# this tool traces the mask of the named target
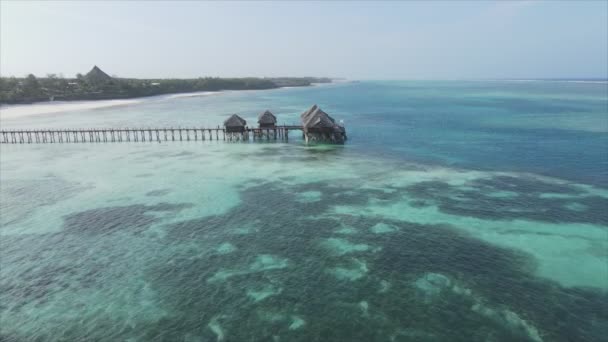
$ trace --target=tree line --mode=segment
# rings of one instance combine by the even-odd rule
[[[76,78],[66,78],[53,74],[38,78],[32,74],[24,78],[8,77],[0,77],[0,104],[32,103],[41,101],[58,100],[64,101],[79,100],[117,99],[150,96],[163,94],[205,91],[269,89],[287,86],[308,86],[314,83],[329,83],[332,79],[326,78],[305,77],[295,78],[291,77],[271,78],[223,78],[209,77],[190,79],[143,79],[111,78],[107,80],[90,79],[79,73]]]

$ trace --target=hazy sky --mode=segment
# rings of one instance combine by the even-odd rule
[[[427,79],[567,77],[608,77],[608,1],[494,2],[413,2],[266,2],[121,2],[115,1],[93,2],[23,2],[0,0],[0,72],[3,76],[56,73],[72,76],[79,72],[86,73],[95,63],[110,74],[126,77],[273,76],[327,76],[357,79]]]

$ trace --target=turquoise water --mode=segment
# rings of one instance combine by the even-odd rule
[[[257,113],[269,107],[283,124],[296,122],[300,112],[315,103],[346,124],[349,140],[345,146],[304,146],[298,136],[286,143],[244,143],[204,142],[25,145],[2,145],[0,172],[0,340],[205,341],[600,341],[608,330],[608,84],[602,83],[477,81],[465,82],[367,82],[305,88],[239,92],[188,98],[152,97],[134,105],[2,120],[2,128],[70,127],[217,126],[226,115],[237,112],[252,123]]]

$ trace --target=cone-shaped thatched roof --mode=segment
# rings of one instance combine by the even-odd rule
[[[268,110],[266,110],[258,116],[258,123],[261,124],[276,124],[277,120],[274,114],[273,114]]]
[[[236,114],[234,114],[224,121],[224,126],[229,127],[238,127],[243,126],[243,128],[246,124],[246,121],[242,118]]]
[[[315,127],[320,128],[327,127],[327,128],[336,126],[335,120],[317,106],[315,105],[301,115],[302,119],[302,125],[306,128]]]
[[[86,79],[93,82],[102,82],[111,80],[112,78],[95,65],[85,76]]]

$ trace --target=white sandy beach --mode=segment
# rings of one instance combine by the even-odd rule
[[[182,93],[175,94],[165,95],[165,98],[170,99],[177,98],[181,98],[198,97],[203,96],[216,95],[222,93],[222,91],[204,91],[202,92]]]
[[[222,93],[222,91],[213,92],[209,91],[197,92],[162,95],[129,99],[101,100],[69,101],[64,101],[42,102],[30,104],[4,105],[0,106],[0,119],[4,120],[21,118],[29,116],[84,110],[89,110],[112,107],[132,105],[148,101],[152,99],[157,100],[165,100],[194,97],[205,96]]]
[[[32,104],[0,105],[0,119],[3,120],[17,119],[29,116],[66,112],[97,109],[111,107],[132,105],[141,103],[145,101],[155,100],[157,101],[177,99],[217,95],[233,92],[259,91],[257,90],[223,90],[221,91],[207,91],[184,93],[167,94],[129,99],[101,100],[67,101],[40,102]],[[325,86],[333,83],[312,83],[311,86]],[[300,87],[291,87],[287,86],[276,89],[302,88]]]
[[[136,104],[142,102],[142,99],[122,99],[118,100],[102,100],[80,101],[64,101],[44,102],[32,104],[6,105],[0,106],[0,119],[14,119],[29,116],[55,113],[103,108]]]

